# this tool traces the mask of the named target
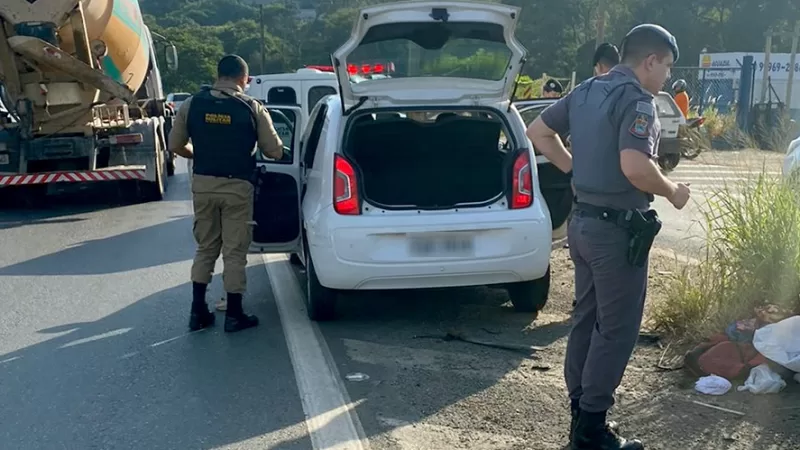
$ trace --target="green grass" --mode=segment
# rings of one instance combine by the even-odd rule
[[[800,311],[800,192],[798,180],[776,179],[762,172],[756,178],[719,189],[701,208],[705,220],[706,254],[699,264],[683,267],[668,290],[667,298],[654,306],[652,320],[657,329],[679,338],[695,341],[721,331],[732,321],[754,317],[754,307],[770,304],[786,307],[794,311]]]

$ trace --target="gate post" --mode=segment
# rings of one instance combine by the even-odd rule
[[[746,131],[748,127],[748,121],[750,114],[751,102],[750,102],[753,85],[754,61],[753,56],[743,56],[741,68],[737,106],[737,124],[740,130]]]

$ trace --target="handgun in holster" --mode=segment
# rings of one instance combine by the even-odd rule
[[[649,254],[655,239],[662,227],[662,223],[659,219],[656,210],[649,210],[644,213],[638,210],[627,210],[623,217],[623,225],[629,232],[630,236],[628,252],[628,259],[629,263],[637,267],[643,267],[647,262]]]

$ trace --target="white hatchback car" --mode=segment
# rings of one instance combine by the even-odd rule
[[[427,288],[490,285],[505,287],[517,311],[538,312],[546,303],[550,281],[549,265],[553,232],[550,215],[541,192],[535,154],[525,132],[523,120],[509,100],[526,51],[513,35],[520,8],[497,3],[437,2],[388,3],[361,10],[349,40],[333,54],[333,60],[340,86],[339,95],[322,99],[311,112],[308,127],[291,142],[292,157],[283,161],[261,160],[255,207],[254,251],[298,254],[307,268],[307,312],[314,321],[331,319],[339,291]],[[352,82],[347,71],[347,61],[358,61],[381,55],[397,62],[393,77]],[[453,68],[451,55],[476,56]],[[299,109],[279,108],[299,118]],[[302,129],[297,119],[293,129]]]

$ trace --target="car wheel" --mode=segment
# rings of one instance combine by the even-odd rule
[[[306,280],[306,303],[308,318],[315,321],[327,321],[334,319],[337,296],[337,291],[321,285],[318,278],[309,251],[306,256]]]
[[[545,275],[541,278],[534,280],[509,284],[507,290],[511,301],[514,307],[517,312],[536,313],[540,311],[546,306],[549,294],[550,284],[550,267],[548,266]]]
[[[667,154],[658,158],[658,164],[664,172],[670,172],[676,168],[680,160],[680,154]]]

